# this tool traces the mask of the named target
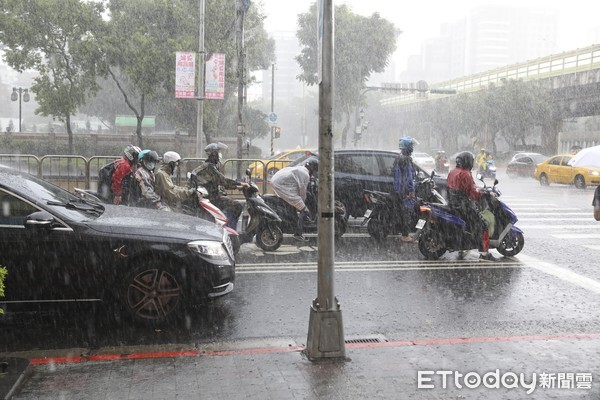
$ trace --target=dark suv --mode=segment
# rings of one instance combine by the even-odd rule
[[[343,202],[349,216],[362,217],[368,207],[363,196],[363,189],[389,192],[393,192],[393,164],[399,153],[393,151],[352,149],[338,149],[334,151],[335,193],[336,200]],[[442,196],[446,197],[446,178],[435,175],[434,180],[437,189]],[[413,163],[420,180],[430,175],[432,171],[427,171]],[[301,164],[306,158],[295,161],[292,165]]]

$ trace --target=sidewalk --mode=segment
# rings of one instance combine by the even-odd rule
[[[56,359],[57,363],[34,352],[28,355],[32,364],[29,375],[14,399],[315,399],[600,399],[600,334],[550,336],[431,339],[415,341],[385,341],[373,343],[362,341],[346,344],[346,361],[310,362],[304,354],[302,344],[286,339],[256,340],[216,344],[154,346],[135,348],[108,348],[92,351],[77,349],[43,353]],[[421,373],[421,384],[431,388],[419,388],[418,371],[430,371]],[[442,377],[447,376],[445,389]]]

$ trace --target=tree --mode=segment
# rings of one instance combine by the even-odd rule
[[[102,28],[102,17],[103,7],[101,3],[76,0],[4,0],[3,11],[0,15],[0,42],[5,43],[6,61],[11,67],[20,72],[29,69],[34,69],[40,74],[34,80],[31,90],[35,95],[39,106],[35,112],[44,116],[52,116],[65,124],[69,138],[69,153],[73,153],[73,140],[71,126],[71,117],[90,95],[98,89],[96,78],[98,71],[100,56],[97,40]]]
[[[142,122],[146,113],[147,101],[153,99],[163,90],[173,92],[175,52],[193,47],[189,33],[194,28],[184,0],[163,1],[159,0],[110,0],[108,4],[110,15],[108,26],[110,34],[106,36],[103,45],[105,53],[108,73],[121,93],[125,102],[137,120],[136,132],[139,147],[143,147]]]
[[[355,111],[363,102],[361,92],[372,72],[383,72],[388,63],[389,58],[396,48],[396,39],[400,31],[395,28],[393,24],[375,13],[370,17],[364,17],[353,13],[347,5],[335,6],[335,37],[334,41],[335,51],[335,60],[334,73],[335,79],[334,92],[334,115],[337,121],[344,120],[344,126],[342,130],[342,147],[346,146],[347,134],[352,125],[351,116],[355,115]],[[300,56],[295,57],[303,71],[299,79],[310,85],[316,84],[318,79],[317,68],[318,53],[317,32],[317,6],[314,2],[307,13],[300,14],[298,18],[299,29],[297,35],[302,47]]]
[[[174,98],[175,72],[175,51],[197,51],[198,37],[198,0],[178,0],[173,2],[136,0],[129,1],[111,0],[110,34],[105,43],[110,69],[108,80],[98,80],[103,89],[95,99],[83,108],[88,114],[97,116],[111,125],[117,114],[133,112],[138,120],[137,134],[139,143],[141,139],[141,123],[143,116],[151,112],[157,116],[157,122],[181,131],[196,132],[196,100]],[[214,52],[226,53],[225,101],[206,101],[204,109],[204,131],[209,141],[211,135],[235,134],[237,121],[234,117],[236,85],[234,26],[235,18],[235,0],[206,0],[205,43],[207,58]],[[251,71],[266,68],[274,58],[274,42],[267,37],[263,24],[264,16],[259,8],[252,5],[245,18],[246,35],[245,39],[247,68]]]

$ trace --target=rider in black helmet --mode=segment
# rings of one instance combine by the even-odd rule
[[[487,223],[480,213],[474,201],[481,199],[483,192],[477,188],[471,175],[471,171],[474,165],[475,157],[471,152],[465,151],[460,153],[456,157],[456,168],[448,173],[447,183],[449,200],[449,204],[453,209],[467,224],[472,233],[476,237],[481,237],[481,243],[479,248],[481,261],[494,261],[497,259],[489,253],[489,235]]]
[[[240,190],[249,186],[247,183],[227,178],[219,171],[219,167],[223,152],[227,150],[228,146],[220,142],[208,144],[204,149],[208,159],[192,171],[198,178],[198,183],[205,187],[209,194],[208,199],[223,211],[228,218],[227,226],[235,230],[237,229],[237,223],[243,208],[240,203],[228,197],[221,195],[220,187],[227,189],[236,189]]]

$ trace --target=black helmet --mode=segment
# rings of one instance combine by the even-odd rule
[[[149,171],[153,171],[155,169],[156,165],[160,159],[157,152],[155,151],[149,150],[145,150],[141,152],[140,152],[138,156],[140,162],[143,167]]]
[[[465,151],[460,153],[456,156],[456,166],[459,168],[470,170],[473,168],[474,162],[474,154],[468,151]]]
[[[205,153],[209,156],[214,155],[218,155],[220,152],[225,151],[229,148],[228,147],[227,145],[221,142],[217,142],[215,143],[211,143],[207,145],[204,149]]]
[[[310,174],[314,176],[318,173],[319,162],[317,158],[313,156],[307,159],[304,165],[308,169]]]

